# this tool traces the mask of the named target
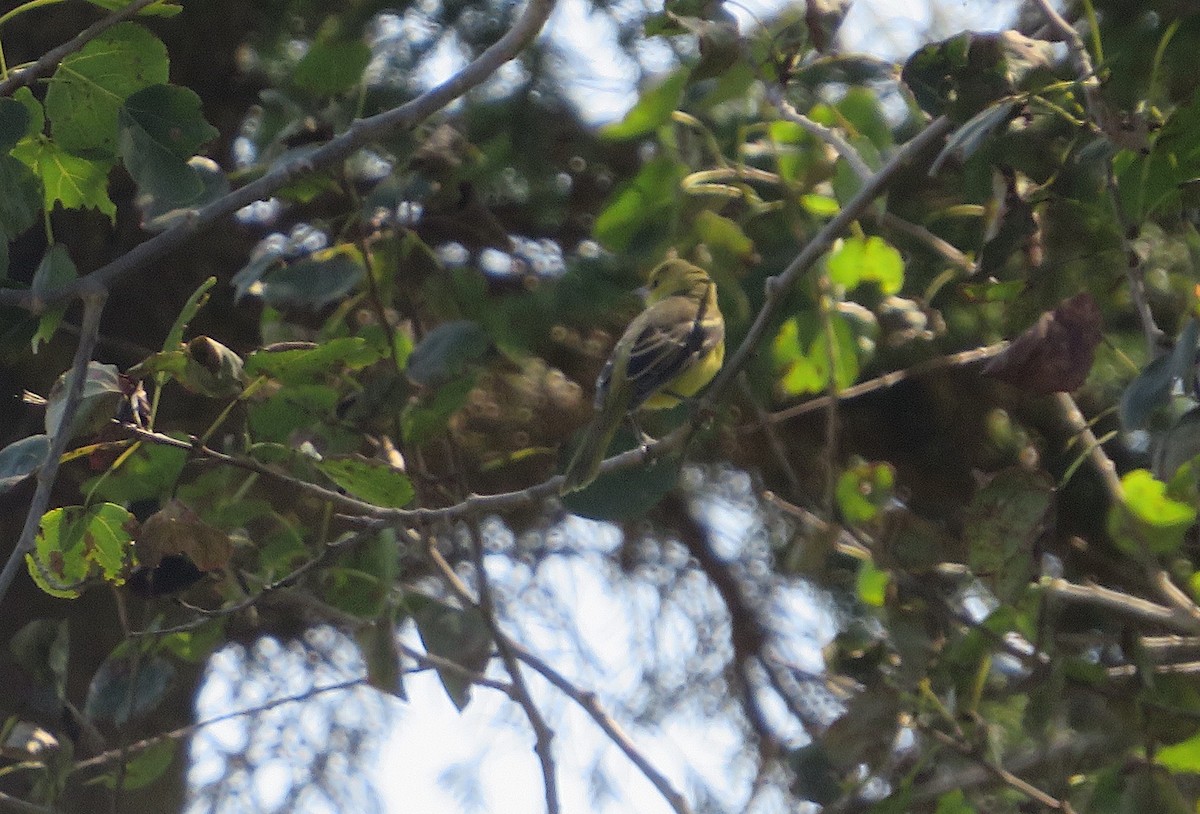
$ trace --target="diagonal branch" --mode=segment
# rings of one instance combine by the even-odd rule
[[[555,0],[530,0],[522,15],[506,34],[450,79],[407,103],[371,117],[358,120],[343,133],[307,155],[285,162],[258,179],[193,212],[171,228],[149,239],[103,267],[45,296],[37,304],[31,292],[0,288],[0,303],[32,310],[69,299],[82,297],[92,287],[111,287],[136,274],[146,272],[154,262],[247,205],[266,198],[306,175],[334,166],[361,148],[389,135],[412,128],[494,74],[497,69],[517,56],[539,33],[555,4]]]
[[[767,279],[765,300],[754,321],[742,342],[718,374],[701,402],[706,408],[714,405],[759,347],[789,292],[799,280],[849,227],[854,221],[860,217],[885,190],[896,174],[916,157],[950,132],[953,123],[943,117],[933,121],[920,133],[904,144],[883,167],[866,181],[859,192],[810,241],[790,264],[777,276]]]
[[[21,87],[30,85],[36,80],[52,72],[64,58],[77,51],[112,27],[134,17],[143,9],[158,0],[134,0],[134,1],[89,26],[69,41],[47,52],[32,64],[10,72],[8,77],[0,83],[0,97],[7,97]]]
[[[84,311],[79,341],[71,369],[71,382],[57,428],[54,433],[47,458],[38,471],[36,491],[30,504],[21,534],[0,575],[0,600],[1,604],[26,554],[33,550],[41,518],[48,505],[61,459],[71,435],[70,431],[82,399],[85,380],[99,333],[100,319],[108,292],[100,287],[84,295]]]

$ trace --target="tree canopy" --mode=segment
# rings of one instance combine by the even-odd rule
[[[197,689],[225,658],[248,684],[287,673],[291,693],[219,717],[283,723],[297,704],[329,693],[354,693],[357,714],[332,715],[290,758],[304,769],[268,810],[294,810],[318,790],[335,810],[366,810],[379,800],[348,780],[367,758],[370,726],[430,675],[460,711],[493,692],[510,704],[551,814],[589,787],[595,810],[905,812],[1194,812],[1200,799],[1200,536],[1198,133],[1200,16],[1181,3],[1028,0],[1008,31],[959,33],[924,45],[898,64],[838,47],[846,2],[806,0],[758,20],[731,1],[673,0],[648,12],[605,0],[587,6],[638,80],[637,102],[619,121],[593,128],[567,81],[587,33],[543,33],[568,0],[415,3],[200,0],[29,0],[0,15],[0,376],[6,392],[0,441],[1,607],[0,810],[248,810],[255,774],[289,738],[253,740],[188,781],[187,739],[219,722],[195,716]],[[596,378],[640,304],[634,290],[668,257],[700,265],[714,281],[728,348],[720,372],[700,394],[621,431],[593,484],[562,496],[562,470],[590,419]],[[681,710],[732,740],[726,777],[662,764],[651,742]],[[600,760],[585,772],[564,744],[567,705],[655,795],[631,802]]]

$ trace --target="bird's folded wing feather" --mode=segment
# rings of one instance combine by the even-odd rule
[[[670,382],[721,341],[723,332],[719,326],[699,312],[696,301],[680,297],[662,301],[651,309],[650,317],[634,341],[629,355],[625,375],[631,389],[629,409],[634,409]]]

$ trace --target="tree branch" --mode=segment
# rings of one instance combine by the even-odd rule
[[[557,786],[557,773],[553,756],[552,745],[554,735],[534,701],[522,674],[521,667],[510,644],[510,640],[503,632],[500,626],[491,585],[485,567],[483,542],[476,517],[468,521],[472,552],[476,573],[479,609],[490,629],[503,663],[511,678],[514,691],[512,698],[523,710],[535,735],[535,748],[542,770],[547,814],[558,814],[560,807]],[[450,567],[431,544],[430,554],[443,572]]]
[[[896,174],[919,154],[949,133],[954,125],[943,116],[933,121],[920,133],[904,144],[883,167],[866,181],[861,189],[809,242],[791,263],[778,275],[767,280],[764,302],[741,344],[726,362],[701,400],[702,407],[710,408],[714,405],[758,348],[788,293],[804,273],[821,257],[855,220],[859,218],[883,192]]]
[[[64,58],[77,51],[115,25],[133,18],[143,9],[158,0],[135,0],[128,5],[123,7],[94,23],[67,42],[47,52],[32,64],[10,72],[8,77],[0,83],[0,97],[7,97],[21,87],[30,85],[37,79],[52,72]]]
[[[447,81],[401,106],[355,122],[343,133],[307,155],[287,161],[260,178],[224,196],[181,219],[178,224],[140,244],[115,260],[87,275],[38,299],[29,291],[0,288],[0,304],[17,306],[31,311],[72,298],[78,298],[94,287],[111,288],[133,275],[148,269],[154,262],[247,205],[266,198],[304,176],[333,166],[364,146],[398,131],[412,128],[488,78],[505,63],[516,57],[539,33],[555,4],[555,0],[530,0],[520,18],[504,36]]]
[[[71,370],[71,380],[59,422],[52,439],[47,458],[38,470],[36,491],[29,507],[21,534],[0,575],[0,606],[26,554],[34,549],[37,534],[42,516],[48,507],[61,458],[71,437],[71,428],[81,402],[88,369],[99,333],[100,319],[108,293],[103,287],[88,290],[84,298],[84,311],[80,335]]]

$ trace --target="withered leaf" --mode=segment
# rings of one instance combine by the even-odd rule
[[[1084,384],[1094,360],[1095,349],[1101,340],[1101,312],[1091,293],[1083,292],[1062,302],[1053,311],[1043,313],[1036,323],[1015,339],[1008,348],[988,362],[982,372],[1028,393],[1040,395],[1074,391]]]

